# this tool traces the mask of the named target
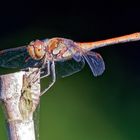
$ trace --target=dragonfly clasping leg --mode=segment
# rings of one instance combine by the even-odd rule
[[[42,79],[49,76],[50,74],[50,61],[47,61],[47,73],[40,77]],[[42,73],[41,72],[41,74],[42,74]]]
[[[55,66],[55,65],[54,61],[52,61],[50,69],[52,78],[52,81],[47,88],[43,91],[42,91],[40,96],[41,96],[46,92],[52,87],[56,80]]]
[[[41,70],[38,69],[34,71],[29,74],[28,77],[30,77],[34,74],[36,75],[32,78],[28,78],[32,80],[28,81],[29,85],[31,85],[35,83],[38,79],[37,77],[39,77],[40,73],[39,71]],[[28,69],[30,72],[30,67]]]

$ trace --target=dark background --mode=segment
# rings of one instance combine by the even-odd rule
[[[95,50],[101,54],[104,59],[106,66],[106,72],[101,76],[96,78],[95,79],[87,66],[79,73],[63,79],[58,79],[56,83],[47,94],[41,97],[40,116],[40,120],[39,124],[40,130],[40,140],[79,140],[140,140],[140,90],[140,73],[139,75],[140,67],[140,41],[115,45]],[[6,1],[0,5],[0,50],[7,48],[10,48],[28,44],[31,40],[56,37],[57,36],[66,38],[70,38],[76,41],[83,41],[85,42],[105,39],[132,33],[140,31],[140,11],[139,4],[134,1],[128,2],[102,1],[98,0],[93,2],[85,1],[81,2],[71,1],[58,2],[52,1]],[[4,116],[1,109],[0,122],[0,139],[5,140],[6,139],[6,129],[4,121]],[[41,84],[45,85],[45,82]]]

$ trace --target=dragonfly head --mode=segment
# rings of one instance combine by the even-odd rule
[[[30,42],[30,43],[27,47],[28,52],[30,56],[34,59],[38,60],[42,58],[43,58],[43,57],[45,53],[44,44],[45,43],[39,40],[37,40],[35,41]]]

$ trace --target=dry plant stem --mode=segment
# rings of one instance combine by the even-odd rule
[[[6,115],[6,119],[8,123],[9,131],[9,139],[12,140],[35,140],[35,132],[34,127],[33,114],[36,108],[39,103],[40,91],[40,80],[39,82],[40,77],[39,70],[37,69],[29,69],[29,71],[27,72],[23,71],[15,73],[4,75],[3,74],[0,78],[0,97],[2,101],[4,106],[4,110]]]

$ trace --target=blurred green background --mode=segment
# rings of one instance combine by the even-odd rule
[[[101,48],[95,51],[101,54],[104,59],[106,65],[106,69],[103,75],[95,78],[86,64],[85,68],[81,71],[69,77],[61,79],[57,79],[56,83],[46,94],[41,97],[39,120],[39,130],[40,140],[140,140],[140,134],[140,75],[139,73],[140,69],[140,42],[135,42],[131,43],[128,43]],[[94,9],[91,9],[90,5],[83,11],[86,6],[84,2],[82,7],[74,8],[70,5],[66,7],[60,7],[56,4],[52,11],[51,7],[46,8],[46,4],[36,3],[33,7],[32,3],[16,3],[15,9],[9,10],[2,15],[0,30],[1,30],[0,37],[0,45],[1,49],[16,47],[28,44],[31,40],[49,38],[59,36],[59,37],[70,38],[76,41],[89,41],[100,40],[131,33],[139,31],[140,20],[137,18],[140,13],[139,8],[130,4],[124,7],[121,2],[122,7],[114,6],[104,5],[100,7],[103,10],[98,11],[98,7],[95,6],[100,4],[96,0]],[[0,140],[7,140],[5,121],[3,112],[1,108],[0,113]],[[11,72],[11,70],[0,69],[0,73]],[[44,87],[47,80],[43,80],[42,85]]]

